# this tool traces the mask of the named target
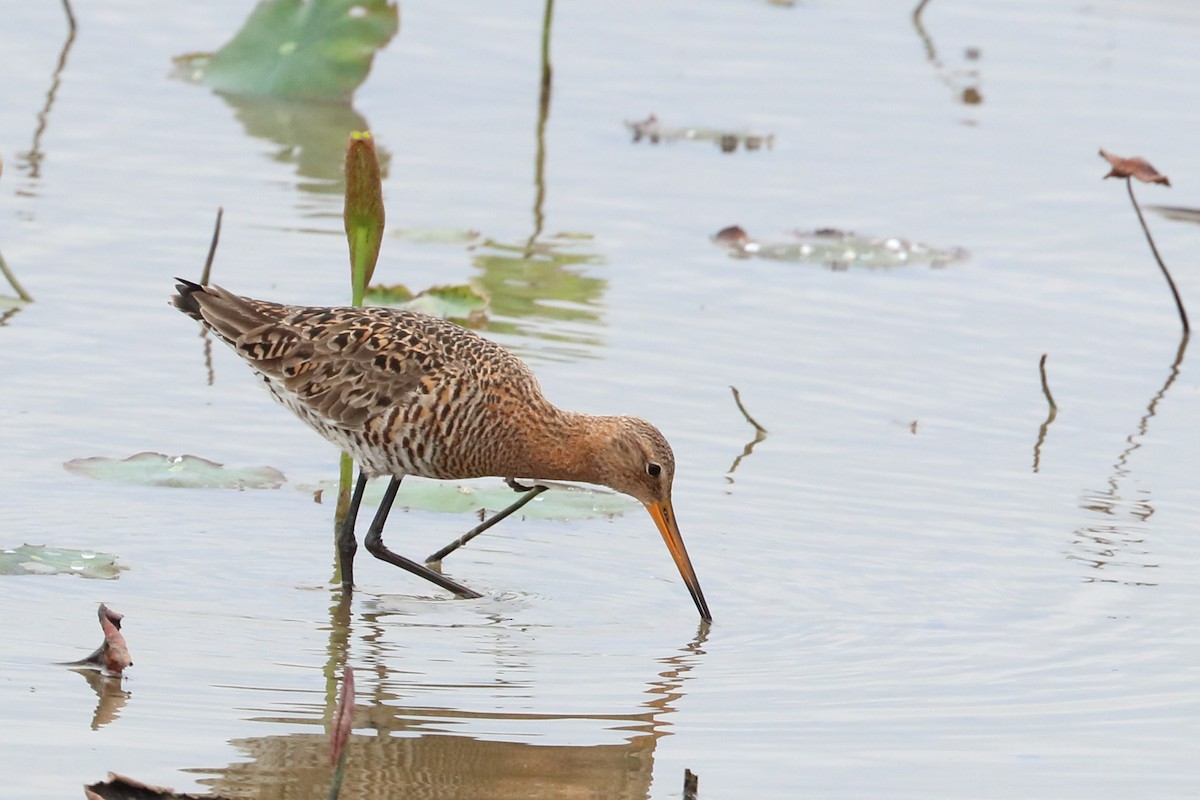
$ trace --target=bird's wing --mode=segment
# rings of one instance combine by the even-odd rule
[[[441,380],[457,371],[455,363],[447,362],[436,348],[428,348],[417,330],[406,325],[410,320],[403,315],[376,309],[289,309],[278,322],[244,332],[234,346],[256,368],[310,410],[335,425],[349,429],[361,428],[372,416],[413,402],[418,391],[432,391]]]
[[[440,343],[437,326],[445,324],[417,314],[378,308],[331,308],[288,306],[236,295],[221,288],[180,281],[174,304],[213,331],[270,383],[274,392],[285,402],[296,402],[334,426],[350,429],[360,428],[374,415],[412,401],[417,391],[433,390],[440,381],[458,373],[461,366]]]

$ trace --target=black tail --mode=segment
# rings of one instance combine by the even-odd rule
[[[236,295],[216,285],[201,285],[178,277],[177,293],[171,297],[171,303],[184,313],[199,321],[219,337],[232,345],[248,332],[277,323],[284,307],[277,304],[258,301]]]
[[[198,292],[204,292],[204,286],[182,278],[176,277],[176,288],[178,293],[170,298],[172,305],[184,313],[199,321],[204,321],[198,302],[194,296]]]

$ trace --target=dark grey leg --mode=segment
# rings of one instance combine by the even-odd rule
[[[511,478],[507,478],[506,483],[517,492],[523,493],[522,497],[512,504],[429,556],[425,560],[427,564],[439,562],[445,557],[518,510],[549,488],[541,484],[530,487],[523,486]]]
[[[355,536],[355,523],[367,481],[366,473],[360,470],[358,478],[350,500],[350,504],[341,526],[337,540],[337,548],[342,580],[343,593],[349,594],[353,588],[353,562],[357,548]]]
[[[382,531],[402,478],[393,476],[385,492],[384,498],[376,513],[364,542],[366,549],[376,557],[421,577],[461,597],[468,598],[478,598],[482,595],[422,565],[394,553],[383,544]]]

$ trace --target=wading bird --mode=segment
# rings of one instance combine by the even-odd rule
[[[410,475],[439,479],[498,477],[527,495],[430,559],[436,560],[476,533],[516,510],[544,487],[523,487],[515,479],[576,481],[606,486],[642,501],[655,523],[704,621],[712,619],[679,530],[670,498],[675,465],[670,444],[654,426],[638,417],[590,415],[561,410],[545,399],[531,370],[506,348],[452,323],[413,311],[380,308],[292,306],[238,296],[218,287],[179,280],[171,304],[203,324],[242,357],[276,399],[332,443],[351,454],[361,470],[337,542],[344,592],[352,591],[356,517],[368,478],[387,475],[391,480],[363,543],[371,554],[464,597],[479,597],[478,593],[425,566],[398,555],[384,545],[381,532],[403,476]]]

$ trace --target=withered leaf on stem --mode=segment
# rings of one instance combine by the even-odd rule
[[[1169,187],[1170,182],[1167,176],[1161,174],[1147,161],[1141,157],[1124,158],[1110,153],[1101,148],[1099,152],[1100,156],[1107,160],[1112,168],[1103,178],[1135,178],[1143,182],[1163,184]]]
[[[92,665],[100,668],[109,675],[120,676],[123,670],[133,664],[123,635],[120,631],[120,626],[123,615],[101,604],[98,610],[98,617],[104,636],[104,641],[94,652],[84,659],[73,663],[79,665]]]

